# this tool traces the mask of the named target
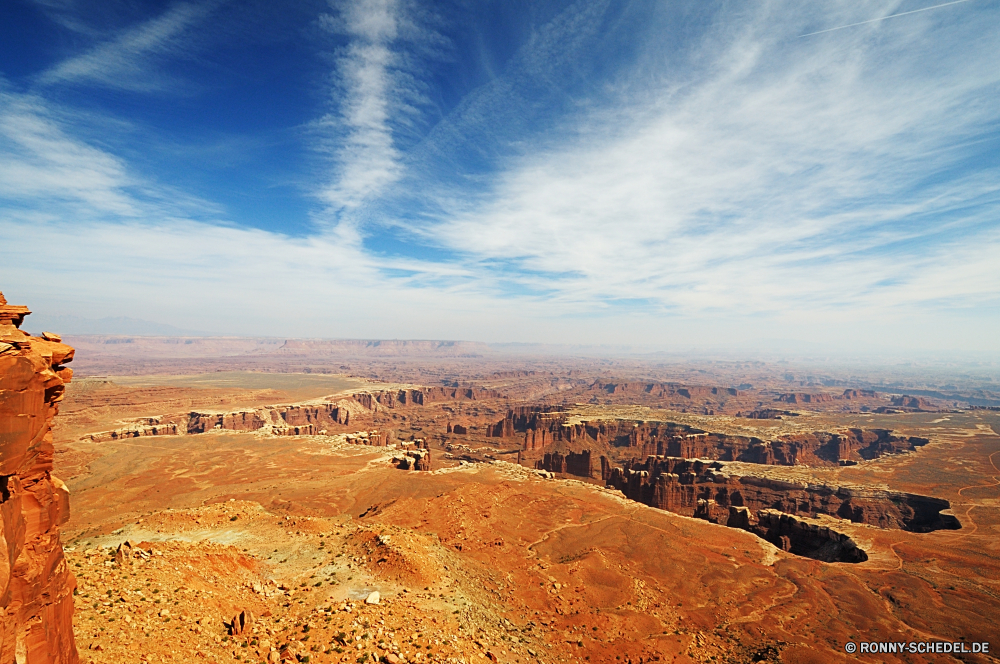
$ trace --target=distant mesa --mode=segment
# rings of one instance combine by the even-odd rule
[[[903,395],[901,396],[892,397],[891,404],[894,407],[919,412],[938,412],[940,409],[937,405],[921,397]]]

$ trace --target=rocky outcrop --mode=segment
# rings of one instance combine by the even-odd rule
[[[689,516],[696,516],[700,501],[710,501],[723,511],[733,507],[744,507],[753,511],[773,509],[783,513],[808,517],[824,515],[883,528],[922,532],[944,529],[960,529],[960,524],[955,517],[940,513],[951,506],[947,500],[907,493],[789,482],[758,476],[740,476],[724,474],[724,464],[672,457],[648,457],[645,462],[627,467],[613,467],[602,459],[602,470],[607,485],[622,491],[629,498],[657,508]]]
[[[431,451],[427,448],[423,449],[408,450],[393,459],[398,469],[406,470],[431,471]]]
[[[83,439],[95,442],[101,442],[149,436],[166,435],[177,435],[183,432],[181,425],[175,422],[165,422],[156,416],[152,418],[143,418],[118,429],[88,434]]]
[[[244,610],[237,614],[227,623],[228,631],[231,636],[241,636],[249,631],[254,622],[254,615],[248,610]]]
[[[358,419],[370,417],[372,411],[358,400],[345,398],[334,402],[272,406],[233,412],[190,412],[186,426],[186,433],[193,434],[214,430],[255,431],[267,426],[277,429],[297,429],[305,435],[318,432],[325,426],[354,424]]]
[[[710,499],[700,499],[693,517],[751,532],[787,552],[827,562],[839,562],[858,563],[868,560],[868,554],[858,546],[851,537],[824,523],[770,509],[763,509],[755,512],[746,507],[730,506],[726,508],[720,506]]]
[[[356,425],[360,421],[370,420],[372,414],[382,408],[393,408],[417,405],[438,401],[490,399],[498,396],[497,392],[480,388],[430,387],[426,388],[358,392],[334,401],[317,401],[298,404],[267,406],[236,411],[193,411],[187,414],[138,419],[117,429],[89,434],[83,438],[97,442],[160,435],[198,434],[213,431],[265,431],[275,435],[313,435],[325,432],[327,427]],[[455,433],[467,433],[467,427],[455,424]]]
[[[739,396],[740,392],[737,388],[702,386],[692,386],[673,383],[615,383],[596,381],[590,387],[591,392],[597,392],[616,395],[637,396],[647,395],[657,399],[665,399],[677,396],[687,399],[716,397],[721,396]]]
[[[392,390],[372,390],[354,394],[353,398],[370,410],[377,410],[379,406],[390,408],[404,407],[416,405],[420,406],[434,402],[451,401],[475,401],[501,398],[502,394],[495,390],[476,387],[422,387],[415,388]]]
[[[396,441],[395,434],[393,431],[370,430],[372,431],[363,431],[352,434],[348,434],[344,437],[347,443],[383,447],[392,444]]]
[[[539,431],[543,432],[557,430],[564,420],[565,416],[560,407],[550,406],[520,406],[508,410],[504,418],[495,424],[486,426],[486,436],[491,437],[511,437],[521,434],[529,434]],[[541,445],[536,446],[533,441],[529,445],[527,437],[525,449],[539,449]]]
[[[893,407],[918,412],[936,412],[940,410],[938,406],[924,398],[906,395],[892,397],[890,402]]]
[[[734,387],[707,386],[665,382],[646,382],[598,380],[586,387],[581,395],[592,403],[641,405],[666,408],[686,412],[700,412],[706,414],[726,413],[732,414],[740,410],[750,410],[758,403],[755,395]]]
[[[787,552],[827,562],[861,563],[869,559],[867,553],[858,546],[851,537],[827,525],[771,509],[764,509],[753,513],[747,507],[730,507],[724,511],[725,516],[724,525],[749,531]],[[694,516],[719,523],[712,515],[718,513],[718,507],[710,500],[702,500]]]
[[[734,416],[750,419],[782,419],[785,417],[795,417],[797,414],[789,411],[774,409],[757,409],[747,412],[737,412]]]
[[[565,455],[557,452],[545,454],[542,460],[536,462],[536,469],[543,470],[553,473],[561,473],[590,478],[601,478],[601,468],[595,468],[590,450],[585,450],[580,453],[569,452]]]
[[[787,393],[778,395],[776,401],[783,403],[796,404],[810,404],[829,403],[834,401],[838,396],[826,393]]]
[[[74,579],[64,559],[59,528],[69,517],[68,489],[52,475],[53,449],[51,426],[72,371],[63,366],[73,359],[74,350],[52,333],[33,338],[18,329],[25,316],[30,313],[26,307],[8,305],[0,293],[0,520],[0,662],[34,664],[76,664],[78,660],[72,625]]]

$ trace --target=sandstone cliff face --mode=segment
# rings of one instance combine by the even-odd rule
[[[666,398],[674,396],[680,396],[688,399],[700,397],[727,396],[740,396],[740,391],[734,388],[706,386],[690,386],[672,383],[608,383],[597,381],[591,385],[591,391],[632,396],[648,395],[658,398]]]
[[[258,407],[235,411],[195,411],[134,420],[117,429],[87,434],[84,438],[97,442],[149,436],[196,434],[217,430],[230,431],[255,431],[264,430],[274,435],[318,435],[333,425],[352,426],[371,419],[374,413],[384,409],[422,405],[438,401],[469,401],[498,398],[499,392],[482,388],[438,387],[424,387],[409,389],[362,391],[328,401],[316,400],[302,403]],[[468,433],[468,428],[462,425],[455,425],[454,433]]]
[[[613,467],[602,458],[602,468],[607,484],[622,491],[629,498],[657,508],[689,516],[699,515],[699,501],[708,501],[724,511],[732,507],[745,507],[752,511],[771,509],[787,514],[806,516],[826,515],[883,528],[922,532],[944,529],[957,529],[961,526],[955,517],[940,513],[951,506],[947,500],[906,493],[786,482],[763,477],[727,475],[720,471],[723,465],[688,459],[665,457],[648,457],[645,462],[627,468]],[[702,511],[701,517],[726,525],[729,512]]]
[[[553,409],[520,408],[510,410],[504,419],[488,427],[488,435],[503,437],[524,433],[523,451],[541,450],[557,442],[610,444],[619,447],[634,448],[641,458],[648,456],[664,456],[748,462],[769,465],[835,465],[873,459],[888,454],[912,451],[928,442],[922,438],[898,436],[885,429],[850,429],[836,433],[822,432],[782,436],[770,441],[758,438],[707,432],[690,426],[671,422],[637,422],[621,420],[589,421],[567,424],[565,413]]]
[[[47,333],[41,337],[31,337],[17,329],[28,311],[25,307],[9,306],[0,293],[0,516],[3,525],[0,534],[0,663],[75,664],[78,660],[72,626],[74,578],[64,561],[59,526],[69,518],[68,491],[63,483],[51,475],[53,456],[51,425],[72,370],[61,366],[72,360],[74,349],[61,343],[59,337]]]
[[[835,400],[835,395],[824,393],[787,393],[778,395],[776,400],[781,403],[798,404],[807,404],[829,403]]]
[[[582,477],[595,478],[601,477],[601,471],[595,468],[590,450],[585,450],[580,453],[569,452],[565,455],[557,452],[545,454],[542,460],[536,462],[536,468],[555,473],[564,473]]]
[[[371,410],[376,410],[378,406],[389,408],[394,408],[402,406],[423,405],[434,402],[447,401],[471,401],[502,398],[502,394],[496,390],[474,387],[421,387],[423,388],[392,390],[380,390],[355,394],[354,398]]]

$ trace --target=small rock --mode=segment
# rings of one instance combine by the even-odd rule
[[[380,593],[377,591],[372,591],[367,597],[365,601],[366,604],[376,605],[380,603]]]
[[[390,664],[400,664],[401,662],[400,658],[395,655],[390,653],[386,657],[387,662]]]
[[[252,624],[254,620],[251,611],[245,610],[234,616],[232,620],[230,621],[229,630],[230,635],[235,636],[242,635]]]

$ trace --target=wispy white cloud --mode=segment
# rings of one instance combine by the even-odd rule
[[[150,60],[163,56],[184,54],[188,45],[184,33],[210,12],[214,3],[191,4],[182,2],[174,5],[161,15],[135,27],[123,31],[112,38],[101,42],[85,53],[63,61],[41,74],[38,82],[48,85],[59,83],[80,83],[143,92],[155,91],[170,86],[173,80]]]
[[[474,294],[463,288],[411,289],[408,277],[386,277],[384,269],[455,276],[457,268],[410,261],[386,262],[363,252],[358,227],[346,223],[312,238],[298,238],[228,223],[218,207],[135,174],[127,162],[75,136],[60,115],[42,99],[0,88],[0,267],[0,288],[52,313],[97,317],[127,315],[188,326],[193,319],[204,329],[225,333],[343,336],[450,337],[439,326],[460,323]],[[202,222],[192,216],[211,217]]]
[[[59,202],[70,202],[88,210],[90,214],[109,214],[118,217],[137,217],[140,209],[127,190],[137,184],[121,159],[72,137],[67,133],[41,99],[4,90],[0,80],[0,198],[27,204],[53,205]]]
[[[1000,254],[995,219],[1000,206],[1000,174],[994,164],[976,165],[975,145],[1000,119],[1000,106],[981,102],[996,97],[1000,71],[991,66],[1000,40],[980,27],[986,18],[927,13],[807,40],[794,39],[812,17],[796,4],[770,3],[753,15],[720,15],[681,77],[664,71],[651,87],[648,77],[615,103],[579,117],[574,137],[509,160],[487,201],[448,196],[439,223],[423,229],[423,240],[462,255],[484,284],[513,281],[568,311],[637,301],[682,317],[721,311],[802,316],[811,311],[939,306],[947,283],[949,306],[973,307],[1000,302],[1000,264],[988,257]],[[928,62],[928,44],[935,45],[933,62]]]
[[[40,98],[0,90],[0,220],[0,275],[5,289],[68,313],[93,317],[123,315],[222,332],[342,336],[466,338],[492,340],[701,344],[780,336],[855,346],[859,329],[873,343],[996,350],[1000,306],[1000,173],[987,156],[1000,115],[1000,74],[993,65],[1000,35],[985,29],[997,10],[973,2],[800,40],[795,37],[823,25],[837,25],[865,18],[854,3],[829,3],[824,21],[795,3],[768,2],[747,15],[718,14],[692,50],[667,59],[650,43],[634,79],[623,73],[611,93],[574,90],[578,103],[546,141],[518,143],[516,156],[501,159],[487,192],[443,185],[419,172],[420,160],[402,149],[395,136],[412,94],[404,72],[405,40],[418,35],[400,4],[386,0],[364,0],[325,20],[349,40],[338,60],[339,112],[323,120],[332,172],[319,192],[324,205],[344,216],[398,187],[425,194],[439,214],[423,227],[388,215],[380,226],[353,219],[309,238],[294,238],[217,221],[203,224],[190,206],[166,204],[168,189],[137,176],[123,159],[76,137]],[[468,98],[416,152],[445,154],[464,136],[517,139],[510,101],[526,88],[559,83],[552,61],[568,61],[601,26],[603,6],[581,2],[538,33],[498,79]],[[424,258],[392,258],[365,249],[365,236],[387,230],[432,249]],[[899,3],[881,3],[879,13],[893,13]]]
[[[334,165],[334,176],[331,182],[320,191],[320,198],[336,211],[356,208],[366,200],[382,192],[386,186],[398,179],[402,169],[400,152],[394,142],[393,125],[403,106],[400,91],[400,55],[393,48],[400,34],[401,8],[397,0],[361,0],[340,6],[338,14],[321,16],[321,24],[332,33],[348,36],[349,42],[337,61],[336,85],[338,114],[325,117],[319,126],[336,136],[335,145],[330,150]]]

